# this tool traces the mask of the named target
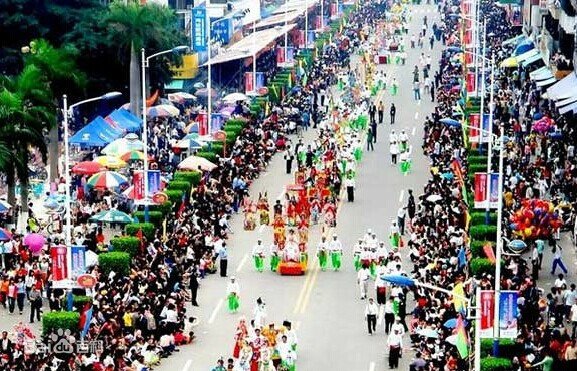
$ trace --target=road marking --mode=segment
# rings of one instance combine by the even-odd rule
[[[261,235],[264,230],[266,226],[267,225],[263,224],[259,227],[258,231],[259,235],[260,233]]]
[[[369,367],[369,371],[375,371],[376,366],[375,362],[370,362]]]
[[[402,202],[403,201],[404,193],[404,189],[401,189],[399,198],[399,202]]]
[[[246,253],[241,260],[236,270],[237,274],[238,273],[241,271],[249,256],[248,253]]]
[[[224,302],[225,301],[221,298],[217,304],[210,317],[208,323],[211,324],[213,323],[216,318],[216,316],[220,310]]]
[[[192,364],[192,360],[188,360],[185,364],[182,370],[183,371],[188,371],[188,370]]]
[[[416,126],[414,126],[412,130],[412,135],[414,136],[416,133]]]
[[[419,118],[419,112],[415,112],[415,117],[414,115],[415,120]]]
[[[306,291],[307,289],[312,276],[312,274],[308,274],[307,276],[306,274],[305,280],[294,307],[293,312],[294,314],[298,313]]]
[[[310,299],[312,291],[313,291],[314,285],[318,276],[318,274],[320,270],[316,261],[313,261],[314,267],[314,271],[311,273],[312,277],[309,284],[308,289],[303,299],[300,311],[301,314],[305,313],[306,308]]]

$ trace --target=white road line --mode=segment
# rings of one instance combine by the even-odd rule
[[[185,364],[182,370],[183,371],[188,371],[188,370],[192,364],[192,360],[188,360]]]
[[[416,133],[416,126],[414,126],[412,130],[412,135],[414,136]]]
[[[403,201],[404,193],[404,189],[401,189],[399,198],[399,202],[402,202]]]
[[[419,112],[415,112],[415,117],[414,115],[415,120],[419,118]]]
[[[266,224],[265,226],[264,224],[260,226],[258,230],[258,233],[261,234],[262,234],[262,233],[264,230],[266,226]]]
[[[225,301],[221,298],[217,304],[211,315],[209,319],[208,324],[212,324],[216,318],[216,317],[222,306],[224,302]]]
[[[369,367],[369,371],[375,371],[376,366],[375,362],[370,362]]]
[[[249,256],[248,253],[244,255],[239,264],[236,270],[237,274],[238,273],[241,271]]]

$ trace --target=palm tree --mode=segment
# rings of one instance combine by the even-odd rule
[[[119,59],[126,64],[129,55],[130,87],[130,102],[131,111],[136,115],[140,114],[141,100],[140,48],[148,48],[159,51],[172,48],[180,43],[182,36],[177,29],[177,20],[175,12],[167,7],[152,3],[141,5],[139,1],[130,0],[125,3],[117,2],[112,3],[109,14],[106,21],[109,26],[110,45],[119,45]]]

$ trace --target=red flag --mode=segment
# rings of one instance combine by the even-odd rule
[[[136,237],[141,241],[142,241],[144,237],[143,233],[142,228],[139,228],[138,232],[136,233]]]
[[[91,308],[92,304],[91,302],[87,302],[84,306],[81,312],[79,323],[79,328],[82,329],[84,328],[86,321],[86,312]]]
[[[177,212],[176,215],[177,218],[181,218],[180,217],[185,210],[186,208],[185,195],[183,195],[181,202],[181,203]]]
[[[483,250],[485,254],[490,261],[491,263],[495,264],[496,260],[496,258],[491,244],[489,243],[488,243],[483,246]]]

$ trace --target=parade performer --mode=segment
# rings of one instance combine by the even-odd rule
[[[328,245],[326,241],[326,237],[322,235],[321,240],[317,248],[317,255],[319,263],[319,265],[322,271],[326,271],[328,252],[327,254]]]
[[[248,330],[245,317],[241,317],[238,325],[237,328],[235,336],[235,346],[233,352],[233,357],[235,358],[239,358],[241,349],[242,349],[245,340],[244,340],[248,335]]]
[[[386,286],[387,282],[382,279],[379,278],[375,279],[375,288],[376,294],[377,304],[382,305],[386,304]],[[384,267],[384,264],[378,266],[380,267],[378,268]],[[379,268],[378,272],[379,273],[382,271]],[[380,277],[380,274],[377,276]]]
[[[288,202],[287,209],[287,222],[288,226],[292,227],[296,226],[297,208],[297,203],[294,197],[291,197]]]
[[[270,217],[269,206],[267,197],[267,193],[265,191],[264,195],[259,194],[259,199],[257,205],[258,214],[259,214],[260,225],[269,225],[270,223]]]
[[[404,152],[408,150],[408,142],[409,138],[404,129],[403,129],[399,135],[400,146],[399,150],[401,151],[399,152]]]
[[[336,207],[332,199],[333,198],[329,198],[323,208],[323,215],[324,223],[325,223],[327,227],[335,227],[336,225]]]
[[[272,358],[272,352],[270,347],[269,346],[265,346],[261,348],[260,356],[260,360],[259,367],[258,371],[276,371]],[[267,339],[266,343],[270,344],[270,341]]]
[[[244,208],[244,229],[247,230],[254,230],[256,227],[256,214],[255,216],[257,209],[256,204],[249,199],[251,198],[245,197]]]
[[[240,352],[240,355],[238,365],[240,370],[243,371],[250,371],[251,369],[251,363],[253,355],[252,349],[250,345],[245,341],[245,342]]]
[[[270,247],[270,257],[271,255],[270,264],[270,268],[273,272],[277,270],[278,265],[280,261],[279,254],[279,248],[277,244],[273,241],[273,242]]]
[[[282,363],[286,370],[295,371],[295,367],[296,353],[292,349],[290,343],[288,343],[288,336],[283,334],[281,337],[281,341],[277,344],[277,347]]]
[[[285,222],[281,214],[276,214],[273,222],[274,234],[274,244],[278,246],[281,250],[284,246],[285,242]]]
[[[399,85],[397,81],[396,77],[394,77],[391,84],[391,95],[396,96],[398,92]]]
[[[306,246],[308,242],[309,226],[308,219],[304,213],[299,216],[298,230],[300,245]]]
[[[358,242],[353,246],[353,261],[355,269],[357,273],[361,266],[360,260],[361,254],[363,250],[363,239],[359,238]]]
[[[378,264],[382,264],[386,262],[386,260],[388,253],[387,249],[384,242],[380,240],[378,248],[376,250],[376,259]]]
[[[410,156],[410,149],[406,151],[401,153],[400,156],[400,169],[403,175],[407,175],[410,171],[412,163]]]
[[[275,218],[280,215],[282,218],[283,212],[283,207],[280,200],[277,199],[274,206],[273,207],[274,215],[273,213],[274,218]]]
[[[391,223],[389,236],[391,245],[395,251],[400,247],[400,238],[399,229],[397,225],[395,220],[394,219]]]
[[[267,314],[266,309],[266,305],[260,296],[259,298],[257,298],[255,307],[253,311],[254,317],[254,326],[256,331],[258,329],[260,335],[260,330],[264,325],[266,320]]]
[[[333,234],[333,239],[329,244],[329,250],[331,254],[331,263],[334,270],[335,271],[339,270],[341,266],[341,259],[343,248],[342,249],[342,244],[339,239],[338,241],[338,236],[335,234]]]
[[[264,247],[261,239],[257,239],[257,243],[254,247],[253,246],[252,255],[254,259],[255,268],[257,271],[262,273],[264,269],[264,258],[265,254],[264,251]]]
[[[230,313],[236,313],[240,305],[239,296],[239,286],[234,276],[233,275],[227,285],[228,304],[228,308]]]
[[[300,256],[299,243],[293,229],[290,229],[289,232],[284,250],[284,261],[289,262],[287,261],[300,262]]]

